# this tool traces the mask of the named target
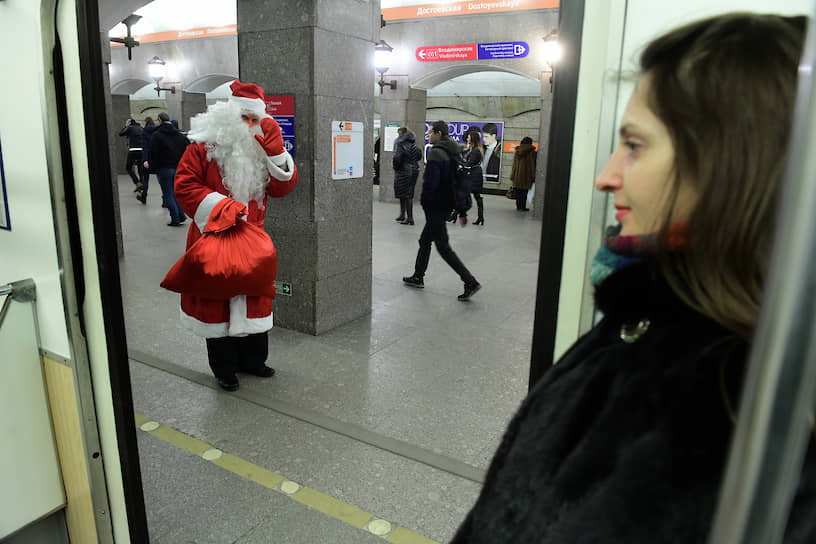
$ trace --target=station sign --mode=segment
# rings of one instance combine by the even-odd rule
[[[294,158],[295,154],[294,108],[294,95],[274,95],[263,97],[266,104],[266,113],[274,118],[279,124],[283,138],[285,150]]]
[[[415,52],[416,59],[421,62],[454,61],[460,61],[490,59],[507,59],[522,58],[528,55],[530,48],[526,42],[506,42],[475,44],[460,44],[440,46],[426,46],[418,47]]]

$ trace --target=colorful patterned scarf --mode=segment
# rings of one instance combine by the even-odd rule
[[[620,225],[608,227],[604,241],[595,256],[591,265],[589,274],[592,285],[597,287],[614,272],[643,261],[646,257],[654,255],[658,247],[658,235],[654,234],[622,236],[618,235],[621,229]],[[688,222],[681,222],[671,226],[667,235],[666,246],[670,249],[679,249],[685,247]]]

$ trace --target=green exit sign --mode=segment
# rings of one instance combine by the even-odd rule
[[[290,283],[281,281],[276,281],[275,284],[277,294],[287,296],[292,296],[292,287]]]

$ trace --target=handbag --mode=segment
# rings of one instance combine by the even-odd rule
[[[515,199],[516,197],[516,191],[514,187],[512,187],[505,193],[506,198],[511,199]]]

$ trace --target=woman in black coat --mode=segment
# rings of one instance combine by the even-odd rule
[[[464,156],[460,161],[463,169],[463,173],[470,185],[472,195],[476,202],[478,215],[477,220],[472,224],[477,225],[484,225],[484,206],[481,194],[483,183],[481,163],[483,155],[483,148],[480,134],[476,129],[467,133],[467,149],[463,152]]]
[[[793,111],[798,64],[804,40],[806,19],[768,15],[732,14],[693,23],[654,40],[644,52],[641,61],[642,74],[621,120],[620,142],[596,182],[596,188],[613,196],[618,225],[609,232],[589,271],[603,319],[583,337],[535,385],[510,424],[489,469],[481,495],[454,538],[453,544],[705,543],[711,530],[734,427],[751,338],[755,327],[767,267]],[[812,435],[783,542],[816,543],[816,446]]]
[[[415,135],[405,127],[399,127],[398,132],[398,137],[394,145],[394,152],[392,158],[392,163],[394,171],[394,194],[400,201],[400,214],[395,220],[405,225],[414,225],[412,210],[412,201],[415,187],[419,172],[418,162],[422,157],[422,153],[415,142]]]

